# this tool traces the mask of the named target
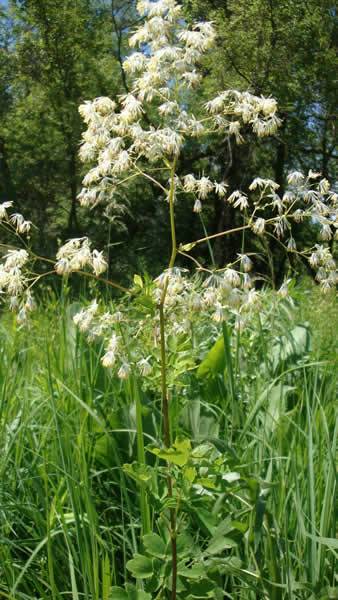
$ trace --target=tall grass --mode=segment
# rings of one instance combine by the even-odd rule
[[[124,463],[141,462],[147,445],[159,437],[157,403],[150,389],[145,391],[135,382],[121,382],[100,366],[101,344],[89,345],[75,330],[70,317],[76,308],[62,304],[55,317],[55,306],[36,314],[28,330],[18,328],[7,315],[2,318],[0,336],[0,598],[113,600],[123,598],[149,598],[138,580],[136,595],[121,596],[115,587],[134,580],[126,565],[135,553],[142,552],[140,532],[160,531],[159,507],[123,468]],[[193,446],[210,440],[227,459],[230,473],[239,474],[242,483],[215,499],[209,514],[203,508],[202,497],[193,502],[183,517],[193,543],[204,549],[211,531],[237,529],[237,541],[222,551],[228,565],[217,576],[217,586],[223,597],[243,600],[266,599],[276,600],[336,598],[335,583],[335,480],[337,367],[333,331],[338,322],[335,305],[303,292],[298,298],[299,308],[271,307],[269,319],[257,321],[255,332],[235,333],[230,326],[223,330],[225,367],[199,377],[194,370],[184,375],[185,396],[176,432],[190,437]],[[202,579],[192,598],[220,598],[213,590],[204,591]],[[212,347],[211,333],[203,332],[202,354]],[[181,392],[172,388],[172,407]],[[160,468],[154,486],[160,489],[162,476]],[[186,598],[186,593],[178,587],[178,598]],[[330,332],[323,313],[330,317]],[[152,597],[165,598],[165,591]],[[143,437],[138,422],[142,416]]]

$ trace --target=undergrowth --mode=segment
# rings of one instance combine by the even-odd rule
[[[290,300],[274,305],[270,291],[264,301],[271,306],[268,316],[258,320],[254,329],[240,333],[229,324],[225,332],[221,325],[205,327],[193,368],[184,369],[184,349],[178,348],[181,374],[170,388],[171,411],[180,403],[171,473],[178,491],[178,598],[289,599],[323,599],[336,597],[335,584],[335,445],[336,351],[333,332],[337,329],[337,308],[330,296],[324,298],[308,287]],[[56,312],[54,303],[35,314],[28,328],[19,327],[8,315],[1,319],[0,404],[0,597],[23,599],[83,599],[165,598],[170,585],[170,559],[167,519],[166,470],[160,452],[154,445],[159,436],[160,401],[150,382],[122,380],[105,370],[100,361],[103,350],[99,342],[89,345],[73,325],[74,304],[61,304]],[[141,404],[147,466],[139,466],[136,430],[136,394]],[[145,525],[143,511],[148,511],[150,533],[140,537]],[[147,505],[139,502],[143,488]]]

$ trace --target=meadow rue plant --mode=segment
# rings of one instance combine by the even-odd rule
[[[139,276],[133,289],[128,290],[113,282],[107,282],[135,298],[142,296],[143,304],[136,317],[131,303],[117,302],[111,312],[103,312],[97,299],[73,317],[75,325],[91,340],[101,340],[105,348],[100,363],[125,384],[135,387],[136,418],[139,464],[145,464],[141,403],[138,390],[139,380],[152,385],[156,393],[161,393],[163,442],[154,453],[166,460],[165,472],[167,509],[162,515],[169,532],[171,548],[171,569],[161,584],[173,600],[177,597],[178,566],[177,537],[180,491],[174,486],[180,477],[174,460],[180,444],[172,436],[173,425],[169,404],[169,391],[176,381],[174,336],[190,356],[184,367],[193,369],[197,359],[193,343],[193,329],[213,320],[215,328],[225,327],[230,318],[238,332],[242,331],[261,307],[259,291],[255,289],[254,256],[242,251],[234,262],[221,268],[206,268],[189,253],[197,246],[234,232],[248,230],[259,236],[272,236],[289,252],[302,256],[316,272],[316,279],[325,293],[337,284],[336,266],[329,243],[337,238],[338,218],[338,197],[328,181],[318,173],[294,171],[287,176],[288,188],[280,195],[278,183],[257,176],[246,190],[229,191],[227,182],[214,180],[209,173],[181,173],[180,160],[190,139],[204,140],[207,136],[227,136],[243,144],[248,131],[262,137],[273,135],[281,124],[275,99],[254,95],[249,91],[225,90],[191,112],[190,99],[196,96],[201,76],[199,67],[203,56],[215,43],[216,33],[211,22],[198,22],[189,27],[184,18],[181,7],[173,0],[141,1],[136,4],[143,23],[130,37],[130,46],[139,48],[124,60],[124,68],[130,79],[129,92],[115,102],[103,96],[80,105],[80,113],[87,126],[80,150],[80,159],[91,164],[78,197],[83,206],[92,208],[98,204],[118,206],[123,191],[133,178],[142,178],[157,188],[160,201],[167,202],[171,233],[171,254],[169,264],[153,282],[146,284]],[[22,243],[23,249],[6,247],[0,266],[0,293],[8,299],[10,307],[18,311],[19,321],[23,322],[34,305],[31,289],[44,274],[35,274],[34,265],[42,257],[36,257],[27,240],[32,224],[21,215],[8,213],[13,204],[6,202],[0,205],[0,223]],[[176,239],[175,204],[183,201],[196,213],[202,212],[204,204],[212,196],[235,207],[242,215],[244,225],[180,245]],[[88,237],[69,239],[58,251],[52,272],[65,277],[76,271],[100,279],[108,268],[103,252],[92,248]],[[311,248],[297,248],[291,226],[306,220],[318,230],[322,244],[317,243]],[[150,534],[150,511],[147,491],[141,487],[142,534]],[[194,275],[175,266],[178,254],[189,257],[197,268]],[[195,470],[191,446],[179,447]],[[287,296],[290,280],[285,280],[279,291],[280,298]],[[133,343],[126,343],[123,332],[127,322]]]

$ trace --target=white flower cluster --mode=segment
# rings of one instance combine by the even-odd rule
[[[209,177],[203,176],[197,180],[193,174],[189,174],[184,177],[182,182],[179,180],[178,185],[187,193],[194,194],[195,198],[195,202],[193,210],[197,213],[202,211],[202,200],[207,199],[208,195],[213,192],[217,194],[219,198],[224,198],[226,194],[228,186],[225,182],[212,182]]]
[[[323,238],[323,227],[330,229],[324,234],[327,241],[337,236],[337,194],[332,190],[328,181],[312,171],[306,176],[296,170],[288,175],[289,188],[282,195],[278,195],[279,185],[270,179],[256,178],[250,185],[247,193],[235,189],[227,198],[227,186],[224,182],[218,183],[205,176],[198,178],[190,174],[181,179],[175,178],[176,189],[195,196],[195,203],[205,200],[210,193],[216,193],[227,202],[242,210],[246,209],[247,226],[260,236],[269,229],[281,240],[288,235],[287,246],[288,251],[297,252],[295,241],[292,235],[292,222],[299,223],[308,218],[311,227],[319,229],[319,235]],[[215,326],[232,316],[235,320],[235,328],[242,331],[261,307],[261,294],[255,288],[255,278],[252,274],[253,262],[249,255],[241,253],[234,263],[211,273],[201,267],[200,272],[209,274],[203,281],[186,276],[185,270],[174,267],[166,270],[155,280],[152,295],[155,305],[159,306],[163,300],[166,322],[166,344],[170,347],[172,335],[188,340],[196,323],[202,323],[211,318]],[[97,305],[93,305],[74,318],[82,331],[86,331],[88,337],[102,336],[107,340],[105,353],[102,358],[102,365],[115,371],[119,378],[126,379],[133,373],[146,376],[152,372],[152,365],[159,363],[160,327],[158,315],[134,324],[133,347],[126,349],[121,328],[127,320],[129,330],[133,323],[123,308],[112,314],[107,313],[101,317],[97,315]],[[316,278],[325,293],[337,283],[336,265],[329,248],[316,243],[314,249],[300,253],[309,259],[311,267],[316,269]],[[277,292],[281,300],[288,296],[290,280],[286,280]],[[265,216],[258,216],[261,211]]]
[[[60,275],[66,275],[76,271],[83,270],[86,266],[90,267],[96,276],[98,276],[107,270],[107,264],[102,253],[96,250],[91,250],[89,238],[84,237],[82,238],[74,238],[70,240],[59,249],[56,256],[57,261],[55,265],[55,271]]]
[[[98,304],[95,300],[90,304],[88,308],[84,309],[84,308],[74,315],[73,320],[75,324],[81,332],[90,332],[90,339],[95,339],[96,336],[102,335],[103,331],[103,328],[96,328],[95,334],[92,332],[92,328],[93,322],[99,308]]]
[[[29,261],[35,258],[26,245],[27,249],[13,249],[8,251],[0,265],[0,294],[9,299],[9,307],[18,313],[18,322],[24,322],[28,312],[34,310],[35,304],[31,290],[33,286],[43,275],[29,274]],[[89,239],[85,237],[70,240],[59,249],[55,266],[56,274],[63,275],[89,267],[97,277],[107,270],[107,264],[101,251],[91,250]],[[0,205],[0,224],[2,223],[8,232],[13,234],[21,239],[21,234],[28,233],[32,225],[30,221],[26,221],[20,213],[8,214],[8,209],[12,206],[12,202],[5,202]]]
[[[10,215],[8,213],[8,208],[12,207],[13,203],[11,201],[7,201],[0,204],[0,222],[6,222],[12,226],[18,234],[25,234],[29,233],[32,225],[31,221],[25,220],[23,216],[19,213],[14,213]]]
[[[21,322],[25,321],[27,312],[33,310],[35,303],[32,295],[27,286],[29,282],[27,272],[27,264],[29,260],[29,253],[24,249],[13,249],[8,251],[3,258],[3,262],[0,265],[0,294],[9,299],[9,308],[18,312],[18,321]],[[9,214],[8,209],[12,207],[13,203],[9,200],[0,204],[0,223],[4,226],[8,233],[12,233],[18,237],[29,232],[32,225],[31,221],[26,220],[20,213],[15,213]]]
[[[330,291],[332,287],[336,286],[338,283],[338,275],[335,262],[328,247],[316,244],[309,258],[310,265],[316,270],[316,279],[319,283],[321,288],[324,292]]]
[[[23,272],[23,268],[29,259],[29,254],[23,249],[21,250],[11,250],[4,256],[4,262],[0,266],[0,291],[5,290],[11,297],[16,297],[22,293],[26,284],[26,278]]]
[[[5,255],[2,263],[0,263],[0,294],[5,294],[9,299],[9,308],[18,312],[18,321],[21,322],[25,321],[27,312],[31,311],[35,308],[35,303],[32,295],[30,291],[27,287],[28,283],[27,273],[24,271],[29,260],[29,254],[25,249],[19,250],[11,250]]]
[[[274,98],[259,97],[248,92],[242,92],[235,90],[226,90],[213,99],[206,103],[206,108],[214,117],[214,122],[216,126],[235,136],[237,143],[241,143],[243,139],[241,132],[243,126],[250,125],[254,133],[259,137],[264,137],[274,134],[282,122],[277,116],[277,102]]]
[[[155,305],[159,304],[165,290],[166,344],[170,353],[171,345],[174,352],[176,345],[172,345],[173,336],[185,341],[186,346],[190,348],[190,340],[192,328],[209,323],[211,318],[216,325],[234,315],[236,328],[242,329],[260,306],[260,294],[253,289],[254,280],[250,275],[253,264],[251,258],[244,254],[240,254],[234,265],[218,272],[210,273],[204,281],[190,277],[186,270],[177,268],[167,269],[155,280],[151,293]],[[105,350],[101,360],[103,366],[113,372],[121,379],[126,379],[133,375],[137,377],[147,377],[153,373],[159,375],[160,353],[160,325],[158,312],[152,317],[134,318],[132,304],[122,305],[111,312],[100,314],[98,303],[94,302],[73,317],[74,322],[81,332],[87,336],[88,340],[103,339]],[[194,364],[194,355],[187,349],[192,368]]]
[[[84,133],[80,156],[83,161],[89,161],[95,164],[83,180],[83,188],[78,197],[82,205],[93,206],[104,200],[111,201],[116,195],[117,187],[127,185],[132,177],[142,176],[165,189],[166,183],[156,181],[150,171],[144,172],[144,160],[151,164],[158,163],[165,169],[182,152],[186,138],[207,135],[211,130],[235,136],[238,142],[243,140],[242,129],[248,123],[259,137],[274,133],[280,122],[276,115],[277,105],[274,99],[254,96],[248,92],[225,91],[198,110],[203,114],[199,119],[188,110],[190,88],[198,85],[200,78],[198,70],[202,55],[212,46],[215,40],[215,32],[210,22],[198,22],[189,28],[183,17],[181,7],[175,0],[139,1],[137,7],[144,20],[142,24],[130,38],[130,45],[140,48],[124,60],[123,66],[130,79],[130,92],[120,98],[118,104],[107,98],[97,98],[91,102],[85,102],[79,110],[88,127]],[[218,184],[218,190],[204,175],[196,184],[187,176],[183,187],[184,191],[197,193],[194,211],[199,212],[202,206],[201,202],[213,188],[221,197],[225,193],[224,184]],[[151,122],[147,115],[151,103]]]
[[[101,359],[102,365],[108,369],[115,369],[117,376],[121,379],[127,379],[133,370],[141,376],[146,376],[150,374],[152,370],[150,360],[150,356],[144,357],[140,351],[141,346],[130,347],[126,348],[123,337],[120,333],[123,323],[127,318],[125,314],[119,310],[112,312],[106,312],[100,315],[98,303],[94,300],[87,308],[82,309],[73,317],[73,321],[80,331],[86,335],[89,341],[97,340],[98,338],[102,338],[106,341],[105,346],[105,351]]]
[[[164,288],[166,290],[165,301],[165,308],[167,312],[167,318],[171,323],[171,329],[176,335],[190,333],[192,322],[196,320],[196,314],[193,318],[192,313],[200,312],[203,318],[210,316],[214,321],[219,323],[228,318],[230,313],[235,315],[237,325],[245,322],[244,315],[248,315],[255,308],[259,306],[259,293],[253,289],[254,279],[250,274],[253,264],[249,256],[244,254],[239,254],[238,258],[232,266],[227,266],[225,269],[210,273],[201,286],[185,275],[182,269],[175,268],[167,270],[156,279],[153,294],[155,302],[160,303]]]
[[[262,235],[270,229],[280,241],[287,236],[286,245],[287,250],[291,252],[297,252],[296,243],[292,234],[292,221],[297,224],[307,220],[309,225],[318,231],[318,237],[323,241],[338,240],[338,196],[326,178],[321,178],[321,174],[311,171],[306,175],[299,171],[294,171],[288,174],[287,180],[290,187],[280,196],[277,192],[279,186],[273,180],[256,178],[249,187],[250,191],[256,194],[250,203],[248,196],[239,191],[235,191],[226,200],[241,209],[250,208],[248,223],[255,234]],[[329,248],[316,244],[314,252],[302,252],[303,255],[308,257],[311,267],[317,269],[316,278],[325,292],[331,289],[337,282],[336,264]],[[257,216],[261,212],[264,216]]]
[[[206,174],[178,176],[176,172],[177,160],[189,138],[213,134],[234,136],[238,143],[243,142],[245,131],[251,130],[259,137],[273,134],[280,125],[276,100],[234,90],[224,91],[198,109],[199,118],[189,111],[190,90],[200,82],[199,66],[202,56],[215,42],[215,33],[211,22],[199,22],[189,27],[183,17],[181,7],[173,0],[139,0],[136,6],[143,17],[142,24],[130,38],[130,46],[139,48],[124,60],[124,68],[129,78],[129,92],[115,102],[104,96],[80,105],[79,110],[87,126],[80,151],[81,160],[93,164],[83,180],[83,187],[78,197],[82,205],[93,206],[102,201],[110,201],[109,207],[119,210],[119,198],[132,179],[142,177],[160,189],[161,198],[168,199],[172,218],[175,199],[179,193],[194,199],[193,211],[199,213],[208,197],[213,194],[242,212],[244,227],[261,236],[267,233],[274,236],[291,252],[298,253],[291,225],[307,219],[323,243],[302,253],[316,270],[316,277],[324,291],[331,289],[337,281],[336,268],[331,251],[324,243],[338,238],[337,195],[332,189],[329,182],[318,173],[310,171],[307,176],[297,170],[288,175],[288,189],[280,195],[278,184],[271,179],[255,178],[247,191],[232,190],[228,194],[228,185],[225,181],[215,182]],[[169,330],[182,337],[189,333],[193,322],[192,313],[199,312],[202,319],[208,314],[217,324],[232,312],[235,316],[237,328],[242,328],[247,318],[259,305],[259,294],[254,288],[251,258],[243,252],[234,263],[221,270],[210,272],[200,267],[200,272],[209,272],[202,286],[186,276],[174,266],[155,279],[152,300],[156,305],[163,303]],[[144,356],[142,345],[130,351],[125,346],[121,329],[127,313],[124,309],[101,315],[97,303],[93,303],[74,317],[74,323],[91,339],[103,336],[107,343],[102,365],[116,368],[119,377],[126,378],[133,372],[149,374],[158,349],[158,315],[153,335],[155,353]],[[88,268],[98,277],[106,270],[107,264],[101,252],[92,249],[87,237],[70,240],[58,250],[55,270],[60,276]],[[13,306],[20,295],[27,294],[26,250],[7,254],[0,268],[0,292],[7,292]],[[11,202],[0,203],[0,222],[20,235],[29,231],[31,224],[19,214],[7,215]],[[143,326],[139,325],[134,340],[144,340]],[[279,294],[285,297],[288,286],[286,281]],[[188,251],[196,244],[192,243],[182,247]],[[26,303],[32,304],[27,295]]]

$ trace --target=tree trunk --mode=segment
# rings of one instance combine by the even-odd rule
[[[67,235],[72,236],[79,236],[79,228],[77,214],[77,185],[76,162],[76,154],[74,148],[70,147],[68,151],[69,155],[69,185],[70,191],[71,205],[68,220],[67,231]]]
[[[7,159],[7,155],[6,150],[5,143],[4,139],[0,137],[0,201],[15,201],[15,188],[12,179]]]

